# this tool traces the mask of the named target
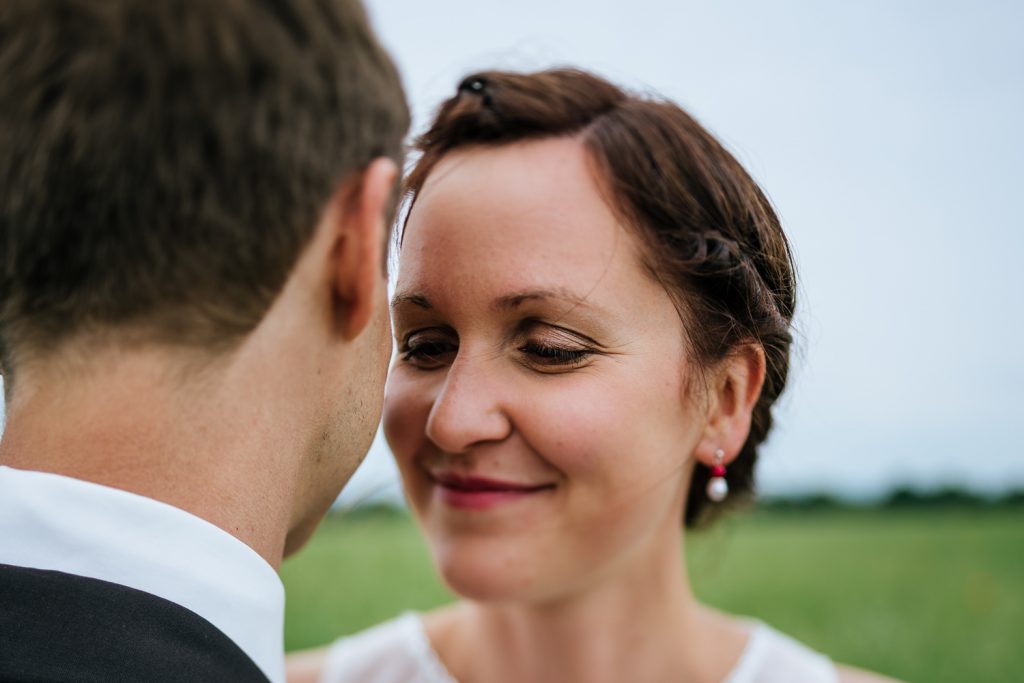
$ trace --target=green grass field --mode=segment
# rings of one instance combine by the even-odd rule
[[[687,554],[692,579],[699,595],[707,602],[732,612],[756,616],[843,662],[859,665],[913,682],[988,683],[1024,681],[1024,507],[988,509],[857,510],[796,513],[755,512],[728,520],[709,532],[689,536]],[[319,645],[411,609],[424,610],[453,599],[434,576],[425,547],[413,523],[403,514],[352,515],[327,520],[306,550],[284,564],[282,573],[287,589],[286,646],[289,650]]]

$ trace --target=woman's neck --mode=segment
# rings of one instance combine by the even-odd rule
[[[674,546],[661,557],[637,563],[600,583],[572,596],[544,603],[463,604],[428,620],[428,632],[444,663],[459,681],[560,683],[682,680],[697,681],[722,681],[742,652],[747,637],[744,628],[732,619],[699,605],[689,587],[681,552]]]

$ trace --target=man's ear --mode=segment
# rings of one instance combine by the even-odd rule
[[[369,322],[378,303],[377,287],[383,286],[384,253],[389,232],[385,221],[390,212],[393,190],[398,172],[396,164],[389,158],[379,158],[372,161],[347,190],[342,198],[331,256],[331,261],[337,328],[346,339],[351,340],[358,336]]]
[[[749,434],[753,410],[760,396],[766,374],[766,364],[764,351],[760,344],[744,344],[722,361],[715,374],[709,397],[709,410],[705,433],[698,446],[695,454],[698,460],[709,465],[713,464],[716,451],[720,449],[725,453],[723,461],[726,465],[738,455]]]

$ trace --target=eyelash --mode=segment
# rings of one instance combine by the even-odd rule
[[[534,341],[528,341],[517,349],[531,358],[527,361],[529,365],[551,368],[562,368],[571,369],[579,366],[595,353],[591,348],[569,348],[539,343]],[[407,337],[402,347],[402,360],[424,371],[439,369],[446,362],[440,357],[457,351],[457,346],[444,341],[428,340],[417,342],[413,340],[414,334]]]
[[[414,342],[410,339],[415,335],[410,335],[405,341],[402,346],[402,361],[416,365],[417,363],[426,364],[431,363],[433,359],[440,355],[452,352],[447,349],[437,353],[438,347],[443,347],[448,345],[446,342],[434,340],[428,340],[420,342]],[[427,370],[439,368],[443,361],[436,361],[436,364],[431,367],[424,367],[421,365],[417,365],[420,369]]]
[[[582,348],[571,349],[567,348],[542,344],[534,342],[528,342],[518,350],[531,355],[540,360],[538,364],[549,366],[567,366],[576,367],[593,354],[593,350]]]

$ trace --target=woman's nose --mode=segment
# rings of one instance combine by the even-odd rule
[[[463,361],[456,359],[448,372],[444,383],[431,408],[426,427],[426,436],[442,451],[450,453],[464,453],[477,443],[503,441],[511,432],[511,423],[502,405],[499,377],[481,361]]]

